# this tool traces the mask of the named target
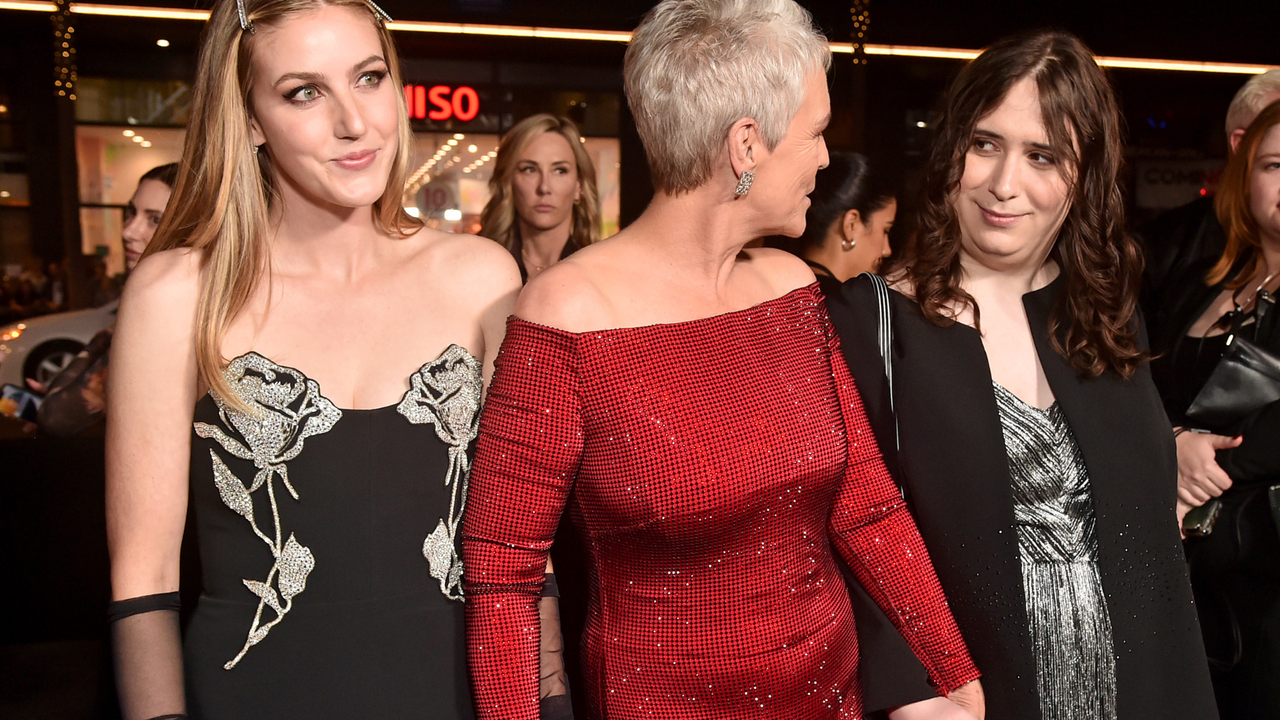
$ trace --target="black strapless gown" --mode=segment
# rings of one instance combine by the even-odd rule
[[[338,410],[304,374],[251,352],[234,360],[225,372],[239,396],[261,414],[248,416],[206,395],[196,406],[190,475],[204,586],[185,638],[188,708],[197,720],[268,718],[273,720],[376,717],[454,719],[474,717],[466,671],[460,561],[454,543],[465,502],[470,446],[475,435],[481,391],[480,363],[455,344],[412,376],[411,387],[400,404],[372,410]]]

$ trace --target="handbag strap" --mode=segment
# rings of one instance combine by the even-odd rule
[[[894,379],[892,365],[892,339],[893,335],[891,307],[888,287],[886,281],[880,276],[873,273],[865,272],[860,275],[868,278],[876,295],[878,311],[878,323],[877,338],[879,350],[883,362],[885,375],[888,385],[890,410],[894,419],[895,431],[895,448],[900,449],[900,440],[895,406],[893,385]]]

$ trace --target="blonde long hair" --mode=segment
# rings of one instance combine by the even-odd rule
[[[568,141],[574,155],[578,179],[581,187],[580,200],[574,206],[568,247],[577,250],[600,240],[600,213],[595,169],[576,125],[568,119],[543,113],[526,118],[511,128],[503,137],[498,148],[492,176],[489,183],[491,196],[482,213],[480,235],[495,240],[514,253],[520,251],[520,238],[514,203],[513,181],[517,162],[529,144],[544,133],[553,132],[560,134]]]
[[[198,380],[224,401],[247,412],[222,373],[226,365],[220,345],[228,326],[245,306],[259,282],[268,271],[268,212],[275,199],[274,174],[268,151],[253,152],[250,118],[251,108],[253,34],[241,29],[235,0],[219,0],[203,31],[189,125],[186,133],[179,176],[166,213],[144,256],[174,248],[190,248],[200,253],[202,266],[196,322],[196,356]],[[406,237],[421,228],[421,222],[405,213],[400,201],[407,176],[412,137],[402,93],[395,92],[400,109],[399,141],[386,189],[371,208],[376,227],[392,237]],[[400,87],[400,68],[391,35],[364,0],[243,0],[247,18],[258,31],[298,13],[326,6],[349,6],[367,12],[378,31],[393,87]]]

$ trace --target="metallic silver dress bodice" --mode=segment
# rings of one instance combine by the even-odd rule
[[[1036,663],[1038,689],[1043,720],[1091,719],[1112,720],[1116,718],[1115,659],[1111,624],[1097,563],[1098,543],[1087,468],[1062,410],[1056,402],[1046,411],[1029,405],[996,383],[995,392],[1009,463],[1027,615]]]

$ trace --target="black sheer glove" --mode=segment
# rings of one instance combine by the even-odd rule
[[[561,630],[559,612],[559,592],[554,573],[547,573],[544,578],[543,595],[539,603],[539,611],[541,632],[540,653],[540,720],[573,720],[573,715],[569,687],[563,656],[563,638]]]
[[[108,620],[111,630],[118,695],[123,720],[186,720],[183,672],[183,660],[179,621],[180,593],[174,592],[139,597],[113,602],[108,606]]]

